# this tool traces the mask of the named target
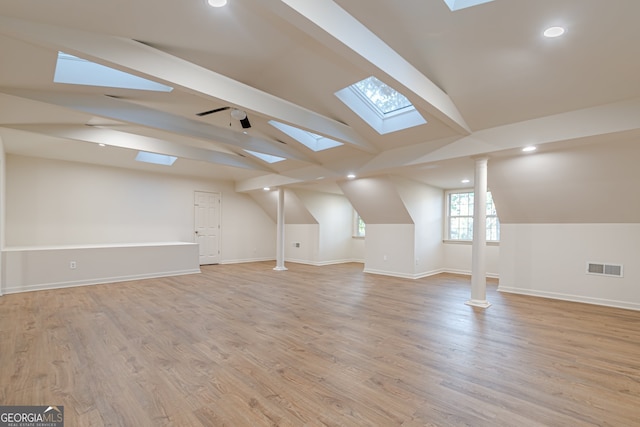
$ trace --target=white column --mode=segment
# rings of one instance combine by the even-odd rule
[[[284,266],[285,250],[284,242],[285,234],[284,227],[285,229],[284,212],[284,189],[279,187],[278,192],[277,215],[277,230],[276,267],[273,269],[277,271],[283,271],[288,269]]]
[[[465,303],[468,305],[485,308],[491,305],[486,299],[486,204],[487,182],[487,168],[488,158],[484,157],[476,159],[475,164],[474,199],[474,209],[472,257],[471,299]]]

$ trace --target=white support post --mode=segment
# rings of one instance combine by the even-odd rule
[[[465,303],[471,306],[486,308],[491,305],[486,299],[486,208],[487,180],[487,168],[488,158],[484,157],[476,159],[475,164],[474,199],[474,211],[472,255],[471,299]]]
[[[287,270],[284,264],[285,252],[285,248],[284,244],[285,234],[284,230],[285,226],[284,215],[284,189],[279,187],[278,192],[277,215],[277,228],[276,267],[273,269],[277,271],[282,271]]]

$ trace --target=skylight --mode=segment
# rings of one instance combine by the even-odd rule
[[[380,134],[384,134],[427,123],[425,120],[405,96],[375,77],[371,76],[335,93],[338,98]]]
[[[136,161],[167,166],[171,166],[176,161],[177,157],[148,152],[139,151],[135,159]]]
[[[373,76],[371,76],[352,85],[352,88],[356,90],[359,94],[363,96],[365,100],[369,101],[373,107],[377,110],[379,114],[383,116],[412,106],[411,102],[403,95]]]
[[[73,56],[59,51],[58,55],[54,77],[54,83],[60,83],[130,89],[166,92],[171,92],[173,88],[159,83],[124,72]]]
[[[285,158],[273,155],[257,152],[245,149],[244,151],[268,163],[275,163],[286,160]]]
[[[304,145],[312,151],[316,152],[344,145],[342,143],[329,138],[288,125],[276,121],[270,120],[269,124],[278,129],[292,138]]]
[[[493,1],[494,0],[443,0],[447,5],[451,11],[455,11],[466,8],[486,3]]]

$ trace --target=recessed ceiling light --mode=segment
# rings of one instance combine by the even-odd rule
[[[352,179],[353,179],[357,176],[354,174],[349,174],[348,173],[347,178]]]
[[[538,148],[534,146],[527,146],[522,149],[523,152],[531,152],[536,150]]]
[[[263,190],[266,191],[270,191],[270,187],[264,187]]]
[[[566,30],[562,27],[556,26],[546,29],[543,33],[545,37],[551,38],[558,37],[564,34]]]
[[[105,147],[107,145],[103,143],[99,143],[100,148],[101,147]]]
[[[467,184],[465,183],[470,183],[470,180],[468,179],[464,179],[460,181],[462,182],[461,183]]]
[[[227,4],[227,0],[208,0],[208,4],[213,7],[222,7],[226,5]]]

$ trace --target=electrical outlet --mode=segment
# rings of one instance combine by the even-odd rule
[[[77,266],[76,261],[70,261],[69,266],[70,269],[76,269]]]

